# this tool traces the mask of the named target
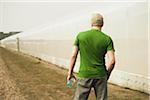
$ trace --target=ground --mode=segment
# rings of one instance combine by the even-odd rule
[[[63,69],[56,65],[49,63],[38,58],[21,53],[5,49],[1,47],[0,48],[0,100],[72,100],[73,96],[74,96],[75,86],[74,87],[70,89],[66,87],[66,80],[67,70]],[[149,100],[149,95],[141,92],[132,90],[114,85],[109,83],[108,86],[109,96],[109,100]],[[91,91],[91,93],[89,97],[89,100],[95,100],[95,96],[93,91]]]

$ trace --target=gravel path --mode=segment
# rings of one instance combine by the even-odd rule
[[[66,86],[66,80],[67,70],[60,68],[57,66],[47,62],[41,60],[31,56],[16,52],[5,49],[0,47],[0,100],[72,100],[74,93],[75,89],[75,85],[72,89],[68,89]],[[109,100],[149,100],[149,98],[147,94],[132,90],[109,84],[108,86],[109,96]],[[89,100],[95,100],[95,96],[93,91],[92,90],[90,95]]]

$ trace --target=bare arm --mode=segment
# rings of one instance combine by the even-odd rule
[[[107,68],[108,74],[108,80],[111,73],[114,68],[115,64],[115,56],[114,51],[110,50],[112,51],[107,51],[107,53],[108,61],[106,65],[108,69]]]
[[[73,49],[72,54],[70,60],[70,65],[67,78],[68,81],[71,77],[73,73],[73,71],[76,61],[78,53],[78,51],[79,51],[77,46],[74,46]]]

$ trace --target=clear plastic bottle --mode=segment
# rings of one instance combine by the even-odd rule
[[[75,82],[75,78],[73,77],[71,77],[71,79],[67,81],[67,86],[68,88],[72,88]]]

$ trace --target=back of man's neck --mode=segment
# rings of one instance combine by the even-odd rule
[[[101,31],[101,27],[93,26],[92,25],[92,29],[95,29]]]

